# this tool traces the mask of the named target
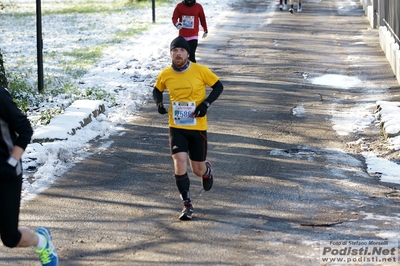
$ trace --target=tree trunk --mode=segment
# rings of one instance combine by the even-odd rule
[[[0,86],[5,87],[3,88],[8,88],[8,84],[7,79],[5,74],[5,70],[3,62],[3,57],[1,51],[0,52]]]

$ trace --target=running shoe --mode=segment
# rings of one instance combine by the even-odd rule
[[[180,220],[192,220],[194,217],[194,211],[192,203],[189,201],[184,201],[184,206],[182,212],[182,213],[179,217]]]
[[[289,8],[289,12],[293,14],[294,13],[294,9],[293,8]]]
[[[206,166],[210,169],[210,172],[206,175],[202,177],[202,184],[205,191],[209,191],[212,187],[213,183],[213,176],[211,172],[211,162],[207,161],[205,161]]]
[[[53,245],[52,240],[52,238],[50,232],[47,228],[43,227],[39,227],[35,232],[45,237],[46,241],[46,245],[41,249],[40,250],[36,249],[36,253],[39,254],[39,257],[43,266],[57,266],[58,264],[58,255],[56,250]]]
[[[280,5],[279,8],[281,10],[283,10],[283,5]]]
[[[298,7],[297,13],[298,12],[302,12],[302,7]]]

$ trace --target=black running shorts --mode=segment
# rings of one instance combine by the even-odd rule
[[[195,161],[205,161],[207,153],[207,131],[191,130],[181,129],[169,127],[169,131],[170,145],[171,155],[180,152],[188,152],[190,160]]]

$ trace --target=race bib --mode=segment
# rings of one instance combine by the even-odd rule
[[[183,126],[181,125],[189,126],[196,125],[196,118],[193,117],[194,112],[196,108],[196,106],[195,102],[173,102],[172,107],[172,112],[173,116],[174,124]]]
[[[194,16],[187,16],[183,15],[182,18],[182,22],[183,28],[193,29],[194,27]]]

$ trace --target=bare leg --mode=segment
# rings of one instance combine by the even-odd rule
[[[24,227],[20,226],[22,227],[19,227],[19,230],[21,233],[22,234],[20,242],[18,243],[16,247],[24,247],[37,246],[39,239],[38,235],[32,230],[30,228]]]
[[[204,161],[202,162],[194,161],[190,161],[191,167],[194,174],[200,177],[201,177],[206,173],[207,169],[207,168]]]
[[[182,175],[186,173],[187,173],[187,164],[188,154],[185,152],[181,152],[177,153],[172,155],[172,156],[174,164],[174,169],[175,175]]]

